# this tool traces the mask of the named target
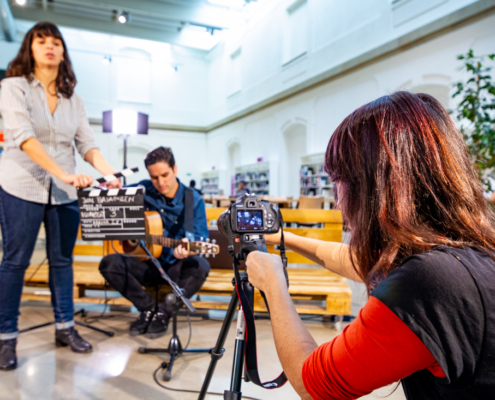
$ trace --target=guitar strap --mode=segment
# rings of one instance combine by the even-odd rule
[[[194,214],[193,193],[193,189],[184,186],[185,191],[184,192],[184,221],[185,237],[189,239],[189,241],[194,241]]]

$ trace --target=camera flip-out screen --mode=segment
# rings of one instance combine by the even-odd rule
[[[237,230],[242,231],[249,232],[263,230],[263,214],[262,210],[237,210]]]

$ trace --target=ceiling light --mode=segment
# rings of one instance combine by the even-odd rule
[[[122,12],[118,17],[118,21],[122,24],[124,24],[128,22],[129,20],[129,13],[127,12]]]
[[[24,6],[26,4],[26,0],[16,0],[16,3],[21,6]]]
[[[110,64],[112,60],[110,55],[104,55],[104,57],[102,61],[102,62],[104,65],[108,65]]]

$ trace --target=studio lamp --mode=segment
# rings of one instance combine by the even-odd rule
[[[123,164],[123,169],[127,169],[127,141],[129,136],[139,134],[144,135],[148,135],[148,115],[146,114],[130,110],[112,110],[108,111],[104,111],[102,124],[103,128],[103,133],[113,133],[124,139]],[[124,176],[124,186],[126,183],[126,179]]]

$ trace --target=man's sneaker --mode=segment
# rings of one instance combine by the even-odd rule
[[[169,319],[170,319],[169,315],[158,310],[154,315],[152,320],[146,332],[146,337],[152,339],[158,338],[165,335],[166,331],[168,327]]]
[[[132,336],[136,336],[142,334],[144,334],[147,330],[151,322],[154,315],[154,311],[143,311],[142,313],[141,311],[139,318],[131,324],[130,328],[129,333]]]

